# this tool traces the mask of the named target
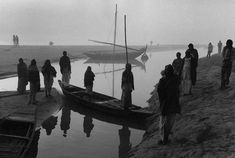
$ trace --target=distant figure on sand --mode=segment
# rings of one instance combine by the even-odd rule
[[[208,44],[208,49],[207,58],[210,58],[211,56],[211,54],[213,50],[213,46],[211,42]]]
[[[18,35],[15,35],[15,38],[16,46],[20,45],[19,44],[19,39]]]
[[[225,89],[227,85],[228,85],[230,81],[229,80],[231,74],[232,66],[233,61],[235,56],[235,51],[233,47],[233,41],[230,39],[228,39],[226,43],[226,45],[223,49],[222,54],[223,60],[221,74],[221,89]]]
[[[63,51],[63,56],[61,57],[59,62],[61,74],[62,74],[62,81],[68,83],[69,83],[71,75],[71,66],[70,59],[67,55],[67,52],[65,51]]]
[[[54,81],[53,78],[56,77],[56,73],[57,73],[54,67],[51,65],[50,60],[46,60],[44,66],[43,64],[42,70],[41,70],[44,77],[45,93],[45,95],[46,97],[51,96],[51,92],[52,86]]]
[[[183,63],[183,59],[181,58],[181,54],[182,53],[178,52],[177,51],[176,56],[178,58],[174,59],[174,60],[172,64],[174,71],[174,72],[176,75],[181,76],[181,74]]]
[[[17,36],[13,35],[13,45],[16,46],[16,37]]]
[[[37,103],[36,98],[36,93],[39,91],[40,87],[40,79],[39,72],[38,68],[36,64],[36,60],[34,59],[33,59],[30,64],[28,70],[28,80],[30,83],[30,91],[29,100],[28,104],[35,104]]]
[[[222,43],[223,42],[219,41],[218,46],[218,53],[221,54],[222,47]]]
[[[199,58],[197,49],[194,49],[194,47],[192,43],[191,42],[188,46],[189,49],[185,52],[189,52],[192,58],[191,59],[191,73],[192,73],[191,75],[192,85],[195,85],[196,83],[197,77],[197,73],[196,69],[197,71],[198,62],[198,58]]]
[[[24,62],[22,58],[21,59],[20,57],[19,62],[17,65],[18,82],[18,86],[17,90],[19,94],[22,94],[26,92],[26,86],[28,83],[28,75],[27,66]]]
[[[93,83],[95,75],[94,74],[92,71],[90,66],[88,66],[86,71],[84,75],[84,85],[86,88],[86,92],[90,94],[92,94],[93,88]]]
[[[128,109],[132,104],[132,94],[131,94],[134,89],[134,79],[133,74],[131,70],[131,64],[127,63],[126,66],[126,67],[123,73],[122,74],[122,83],[121,81],[122,94],[121,98],[122,104],[124,108],[124,109]]]
[[[170,134],[175,121],[176,114],[181,112],[181,110],[179,102],[179,87],[180,81],[178,76],[174,74],[172,65],[167,65],[165,68],[164,73],[165,71],[165,76],[160,79],[158,85],[157,90],[159,98],[160,104],[160,120],[159,124],[161,140],[157,143],[160,145],[165,145],[168,143]]]
[[[192,58],[189,52],[187,51],[186,50],[185,56],[183,60],[183,65],[182,74],[181,78],[182,76],[182,85],[181,83],[182,87],[181,87],[182,89],[182,94],[185,95],[189,95],[191,94],[192,84],[192,67],[191,69],[192,62]]]

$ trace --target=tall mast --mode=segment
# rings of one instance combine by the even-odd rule
[[[113,48],[113,53],[115,53],[116,38],[116,34],[117,22],[117,5],[116,3],[115,10],[115,18],[114,33],[114,38],[113,45],[114,43]],[[112,90],[112,95],[114,98],[114,77],[115,79],[114,74],[114,63],[113,66],[113,75]],[[114,55],[111,57],[114,58]]]
[[[124,15],[124,29],[125,33],[124,31],[125,35],[125,40],[126,54],[126,63],[128,63],[128,56],[127,43],[126,30],[126,15]]]

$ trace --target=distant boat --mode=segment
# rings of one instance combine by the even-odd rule
[[[117,6],[116,4],[115,15],[115,19],[114,36],[114,41],[113,43],[105,42],[94,40],[88,40],[97,43],[111,45],[115,46],[114,47],[113,51],[94,51],[86,52],[83,54],[90,58],[95,59],[112,60],[123,60],[123,59],[127,60],[127,58],[131,60],[132,59],[134,59],[138,57],[142,54],[146,52],[147,48],[147,46],[143,48],[140,49],[130,48],[129,47],[116,44],[116,37],[117,19]],[[115,50],[115,47],[125,48],[126,50],[118,50],[120,51]],[[126,53],[127,49],[128,51],[128,56]]]
[[[118,60],[111,60],[99,59],[95,59],[91,58],[89,59],[83,63],[92,64],[126,64],[126,59]],[[142,67],[140,68],[145,69],[145,65],[141,62],[135,59],[131,59],[133,60],[129,60],[129,63],[133,65],[133,66]]]
[[[83,54],[92,59],[96,59],[111,60],[126,60],[126,57],[125,50],[121,51],[122,50],[118,51],[116,50],[114,54],[112,51],[107,51],[108,50],[104,51],[94,51],[86,52]],[[141,54],[145,53],[147,48],[146,47],[144,48],[139,49],[141,50],[136,50],[128,51],[128,56],[129,60],[134,59],[135,59],[141,55]]]

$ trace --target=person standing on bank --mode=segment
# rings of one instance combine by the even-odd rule
[[[131,64],[127,63],[126,66],[126,67],[123,73],[122,74],[122,83],[121,81],[122,94],[121,98],[122,104],[124,108],[125,109],[127,110],[132,104],[132,94],[131,94],[134,89],[134,79],[133,74],[131,70]]]
[[[174,71],[172,65],[166,65],[165,68],[164,73],[165,71],[165,76],[161,78],[158,84],[157,90],[159,98],[160,104],[160,120],[159,124],[161,140],[157,141],[159,145],[165,145],[170,142],[169,141],[169,134],[170,134],[175,121],[176,114],[181,112],[181,110],[179,102],[179,86],[180,82],[179,77],[172,71]]]
[[[31,62],[30,66],[29,64],[28,73],[28,80],[30,83],[30,91],[29,100],[28,104],[35,104],[37,103],[36,98],[36,94],[40,88],[40,79],[39,72],[38,68],[36,64],[36,60],[34,58]]]
[[[191,42],[188,46],[188,50],[185,52],[189,52],[192,58],[191,59],[191,75],[192,85],[196,85],[197,76],[197,72],[196,69],[197,71],[198,62],[198,58],[199,58],[197,49],[194,49],[194,47],[192,43]]]
[[[88,66],[84,76],[84,86],[86,87],[86,91],[88,94],[92,94],[93,88],[93,83],[95,75],[94,74],[92,71],[90,66]]]
[[[62,74],[62,81],[68,83],[69,83],[70,79],[71,71],[71,66],[70,59],[67,55],[67,52],[65,51],[63,51],[63,56],[61,57],[59,62],[61,74]]]
[[[183,59],[181,58],[181,54],[182,53],[178,52],[177,51],[176,56],[178,58],[174,59],[174,60],[172,64],[174,71],[174,72],[176,75],[181,76],[181,74],[183,63]]]
[[[218,46],[218,53],[221,54],[222,47],[222,43],[223,42],[219,41]]]
[[[208,49],[207,58],[210,58],[211,56],[211,54],[213,50],[213,44],[212,46],[211,41],[208,45]]]
[[[56,73],[57,73],[54,67],[51,65],[50,60],[46,60],[45,63],[42,68],[42,73],[44,77],[45,93],[45,95],[46,97],[51,96],[51,92],[52,86],[54,81],[53,78],[56,77]]]
[[[18,86],[17,90],[19,94],[24,94],[26,91],[26,86],[28,83],[28,73],[27,66],[24,62],[22,58],[21,59],[20,57],[19,62],[17,65],[18,82]]]
[[[232,67],[232,63],[234,59],[235,55],[235,51],[233,47],[233,41],[230,39],[228,39],[226,43],[226,45],[223,49],[222,54],[223,60],[221,74],[221,89],[225,89],[226,87],[229,83],[229,78],[231,74]]]
[[[187,51],[186,50],[185,56],[183,60],[183,65],[182,74],[181,78],[182,76],[182,94],[185,95],[189,95],[193,94],[191,93],[192,85],[192,79],[191,81],[192,75],[192,71],[191,67],[192,63],[192,58],[189,52]]]

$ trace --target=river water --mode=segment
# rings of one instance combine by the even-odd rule
[[[111,119],[99,115],[93,119],[93,115],[88,114],[86,110],[77,110],[70,107],[63,107],[59,112],[55,113],[44,122],[41,127],[36,133],[34,140],[31,147],[29,157],[46,158],[98,158],[121,158],[125,156],[130,148],[138,144],[141,140],[145,130],[136,129],[131,127],[130,128],[128,123],[122,122],[116,120],[110,123]],[[180,51],[183,55],[186,50],[170,50],[172,51],[153,52],[147,52],[148,58],[147,62],[139,57],[136,61],[130,61],[132,63],[132,69],[134,76],[135,89],[132,94],[134,104],[144,107],[148,106],[146,102],[149,98],[150,94],[160,77],[160,73],[166,64],[171,64],[175,56],[175,52]],[[91,66],[94,73],[96,73],[93,90],[95,91],[119,98],[121,97],[121,75],[125,66],[124,62],[115,63],[115,64],[102,61],[90,61],[86,59],[83,59],[72,62],[72,73],[70,83],[78,86],[83,87],[83,79],[87,66]],[[11,90],[16,90],[17,84],[17,77],[0,80],[0,91]],[[53,64],[57,71],[57,76],[53,86],[60,90],[57,80],[62,78],[61,77],[58,64]],[[200,57],[205,56],[207,50],[199,47],[198,51]],[[41,85],[43,85],[43,79],[41,75]],[[68,101],[67,104],[73,104]]]

